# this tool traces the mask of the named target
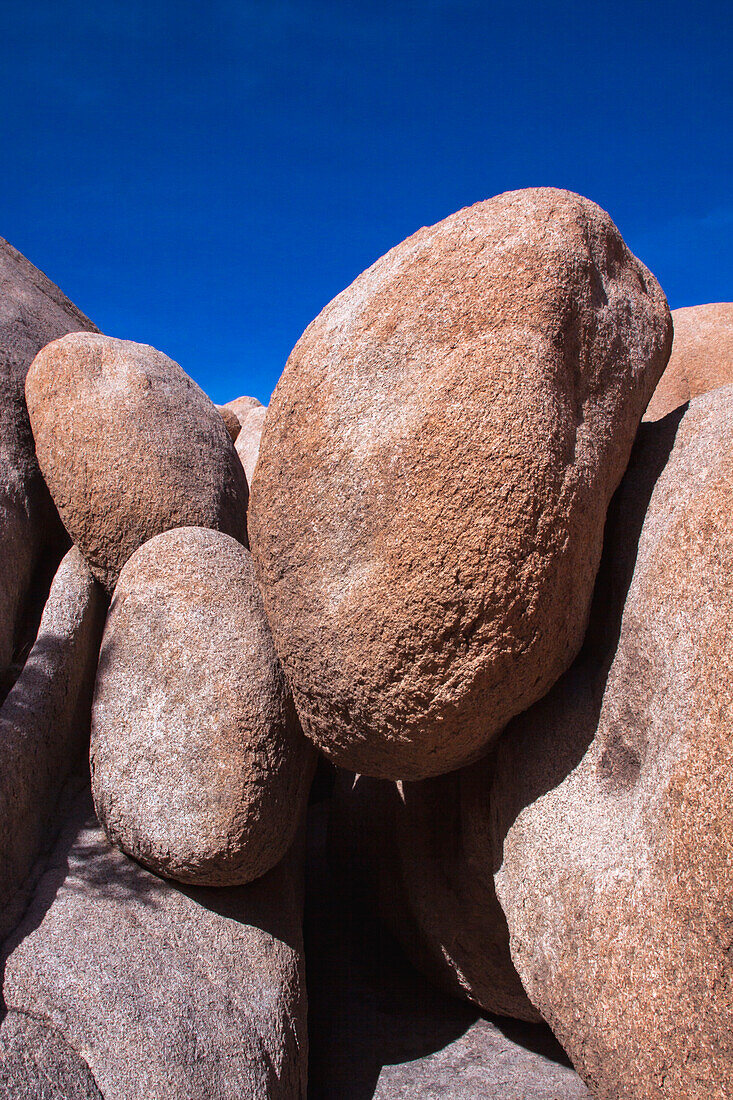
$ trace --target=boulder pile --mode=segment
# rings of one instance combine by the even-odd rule
[[[355,890],[366,921],[381,920],[414,966],[446,994],[526,1029],[551,1027],[576,1069],[517,1055],[491,1078],[498,1040],[456,1058],[463,1070],[445,1075],[431,1048],[412,1084],[409,1070],[384,1076],[379,1095],[620,1100],[720,1100],[733,1078],[733,636],[733,305],[717,304],[670,312],[663,291],[599,206],[570,192],[541,188],[498,195],[418,232],[375,263],[313,320],[292,352],[268,408],[246,396],[216,407],[181,367],[155,348],[102,335],[37,270],[0,240],[0,529],[6,550],[0,569],[0,974],[0,1088],[13,1097],[305,1100],[307,1089],[306,957],[302,930],[306,824],[329,817],[331,869]],[[347,1046],[318,1036],[318,1055]],[[329,972],[310,960],[309,981]]]

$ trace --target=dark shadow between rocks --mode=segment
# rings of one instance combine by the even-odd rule
[[[64,555],[71,545],[64,531],[64,538],[59,536],[53,544],[47,547],[36,566],[21,612],[14,640],[12,661],[8,668],[0,670],[0,708],[2,706],[21,674],[36,642],[42,616],[54,578]]]
[[[442,1051],[463,1037],[479,1021],[486,1020],[513,1046],[538,1055],[563,1067],[570,1067],[569,1060],[548,1027],[482,1014],[475,1006],[442,992],[414,969],[399,946],[377,918],[364,884],[369,876],[356,874],[338,878],[327,857],[328,804],[313,805],[309,814],[305,922],[306,965],[309,1002],[309,1100],[373,1100],[383,1068],[409,1063]]]
[[[304,934],[309,1005],[309,1100],[371,1100],[383,1064],[408,1061],[439,1050],[463,1034],[479,1015],[471,1006],[446,998],[412,970],[394,941],[378,922],[354,883],[338,882],[330,868],[326,852],[328,805],[323,802],[312,807],[309,815]]]
[[[572,1069],[572,1063],[566,1052],[549,1027],[544,1023],[532,1023],[492,1014],[485,1017],[512,1043],[559,1065]]]
[[[658,421],[640,424],[625,475],[609,506],[605,527],[603,552],[594,591],[587,631],[578,661],[596,661],[608,670],[618,645],[625,602],[634,572],[640,536],[652,494],[672,452],[680,423],[689,406],[685,404]]]
[[[310,1100],[372,1100],[384,1066],[415,1061],[452,1044],[484,1018],[510,1043],[562,1067],[571,1067],[570,1061],[548,1027],[497,1016],[484,1016],[474,1007],[440,992],[416,973],[378,920],[364,886],[371,878],[356,867],[336,880],[324,857],[326,805],[311,806],[305,928],[311,1025]],[[501,865],[504,836],[522,809],[561,783],[582,759],[595,732],[608,673],[618,645],[625,600],[633,576],[639,540],[652,492],[669,458],[685,407],[656,423],[641,425],[627,472],[609,507],[602,556],[584,644],[576,661],[545,698],[511,722],[488,758],[464,772],[468,798],[488,805],[497,758],[502,757],[501,813],[490,812],[494,851],[485,853],[494,871]],[[522,775],[512,775],[513,761],[521,761]]]

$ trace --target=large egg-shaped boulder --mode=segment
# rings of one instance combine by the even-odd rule
[[[314,749],[302,735],[272,642],[248,550],[227,535],[198,527],[166,531],[139,548],[123,569],[112,601],[103,638],[93,707],[91,753],[93,795],[99,819],[113,843],[157,873],[183,882],[217,886],[249,883],[273,867],[288,850],[304,809],[314,765]]]
[[[547,188],[508,193],[461,211],[433,227],[422,229],[374,264],[320,314],[295,346],[270,403],[248,518],[253,554],[276,644],[306,733],[337,763],[362,774],[415,780],[453,769],[479,756],[510,718],[542,696],[574,658],[584,635],[608,502],[624,471],[637,426],[670,353],[671,323],[666,299],[656,280],[627,248],[611,219],[597,205],[573,193]]]
[[[26,380],[26,397],[41,470],[67,530],[99,580],[111,591],[123,565],[140,545],[162,531],[181,526],[201,526],[220,530],[246,543],[247,484],[227,428],[212,402],[175,362],[150,346],[81,332],[52,342],[35,357]]]

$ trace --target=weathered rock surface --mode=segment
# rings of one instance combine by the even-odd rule
[[[241,429],[236,441],[235,448],[246,473],[248,485],[252,484],[267,412],[267,407],[257,406],[250,409],[246,416],[242,416]]]
[[[475,1007],[446,995],[430,985],[410,967],[396,945],[374,917],[368,898],[352,892],[339,870],[332,872],[325,854],[325,824],[322,806],[309,810],[310,851],[306,879],[306,946],[308,981],[310,1050],[309,1100],[423,1100],[434,1097],[443,1100],[589,1100],[589,1094],[546,1025],[482,1018]]]
[[[241,429],[240,421],[234,412],[226,406],[217,405],[216,408],[222,417],[233,443],[235,442]]]
[[[546,1018],[598,1100],[721,1100],[733,1079],[733,971],[730,964],[733,917],[733,654],[730,577],[733,572],[733,386],[691,400],[688,411],[644,427],[609,521],[606,615],[585,656],[542,702],[515,721],[500,741],[495,764],[485,775],[493,780],[488,814],[496,831],[496,891],[508,918],[513,958],[530,998]]]
[[[111,847],[94,819],[86,791],[68,817],[67,825],[40,881],[33,902],[8,947],[2,996],[12,1013],[31,1017],[49,1032],[38,1039],[26,1031],[24,1052],[0,1029],[0,1075],[33,1082],[34,1064],[54,1081],[72,1079],[72,1092],[8,1091],[14,1097],[48,1096],[77,1100],[100,1095],[109,1100],[305,1100],[307,1049],[302,941],[302,855],[298,845],[279,866],[252,886],[217,890],[190,888],[184,891],[155,877]]]
[[[488,781],[484,764],[455,771],[448,775],[412,783],[372,779],[341,772],[337,780],[332,823],[332,849],[342,873],[361,875],[380,917],[413,964],[431,980],[454,996],[470,999],[485,1011],[528,1021],[541,1021],[541,1016],[528,999],[510,957],[508,925],[495,893],[492,859],[493,835],[486,811]]]
[[[58,288],[7,242],[0,238],[0,545],[0,673],[11,663],[16,632],[35,569],[44,551],[57,540],[61,528],[39,471],[25,402],[24,387],[27,370],[36,353],[47,343],[71,331],[94,328],[93,324],[66,298]]]
[[[276,865],[290,846],[306,804],[316,753],[301,732],[275,651],[248,550],[225,534],[199,528],[183,528],[161,534],[141,547],[123,568],[109,611],[102,645],[93,707],[91,757],[95,805],[101,822],[114,843],[155,872],[185,882],[219,886],[249,882]]]
[[[673,311],[674,339],[669,362],[651,400],[644,417],[644,421],[656,421],[695,397],[733,382],[733,303],[713,303],[691,307],[685,307]]]
[[[100,581],[111,591],[125,562],[140,545],[163,530],[190,525],[220,529],[246,544],[247,485],[224,421],[206,396],[175,362],[151,347],[96,335],[76,334],[54,342],[37,355],[27,375],[26,394],[39,463],[64,524]]]
[[[567,191],[536,189],[500,195],[420,231],[379,260],[323,311],[295,346],[273,397],[258,461],[248,519],[253,554],[275,640],[305,732],[337,763],[357,773],[412,780],[449,771],[479,756],[510,718],[542,696],[575,657],[583,637],[600,552],[607,504],[624,471],[638,422],[667,361],[672,330],[666,300],[654,277],[630,254],[609,217],[593,203]]]
[[[60,790],[71,771],[83,761],[88,743],[92,692],[107,600],[75,547],[64,557],[54,580],[42,617],[38,635],[20,675],[0,710],[0,928],[1,937],[17,919],[16,905],[22,904],[22,887],[46,839],[47,830]]]
[[[527,1035],[515,1028],[504,1030],[494,1022],[478,1017],[465,1031],[444,1047],[412,1060],[383,1064],[371,1100],[504,1100],[592,1100],[591,1095],[573,1069],[532,1047],[533,1034]],[[394,1028],[409,1026],[410,1020],[400,1020],[400,1012],[394,1012]],[[348,1088],[338,1096],[350,1096]],[[418,1027],[423,1022],[418,1015]],[[352,1093],[353,1100],[360,1094]]]
[[[15,1100],[104,1100],[81,1053],[72,1049],[59,1033],[44,1019],[10,1010],[0,1022],[0,1095]]]

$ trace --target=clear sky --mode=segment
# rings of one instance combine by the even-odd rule
[[[153,344],[176,359],[217,402],[248,392],[266,402],[291,348],[309,321],[362,270],[402,238],[466,205],[505,190],[536,185],[567,187],[587,195],[609,210],[629,245],[659,277],[672,306],[733,299],[733,10],[729,1],[564,3],[427,0],[265,0],[40,2],[0,2],[2,167],[0,187],[0,232],[50,276],[108,334]]]

